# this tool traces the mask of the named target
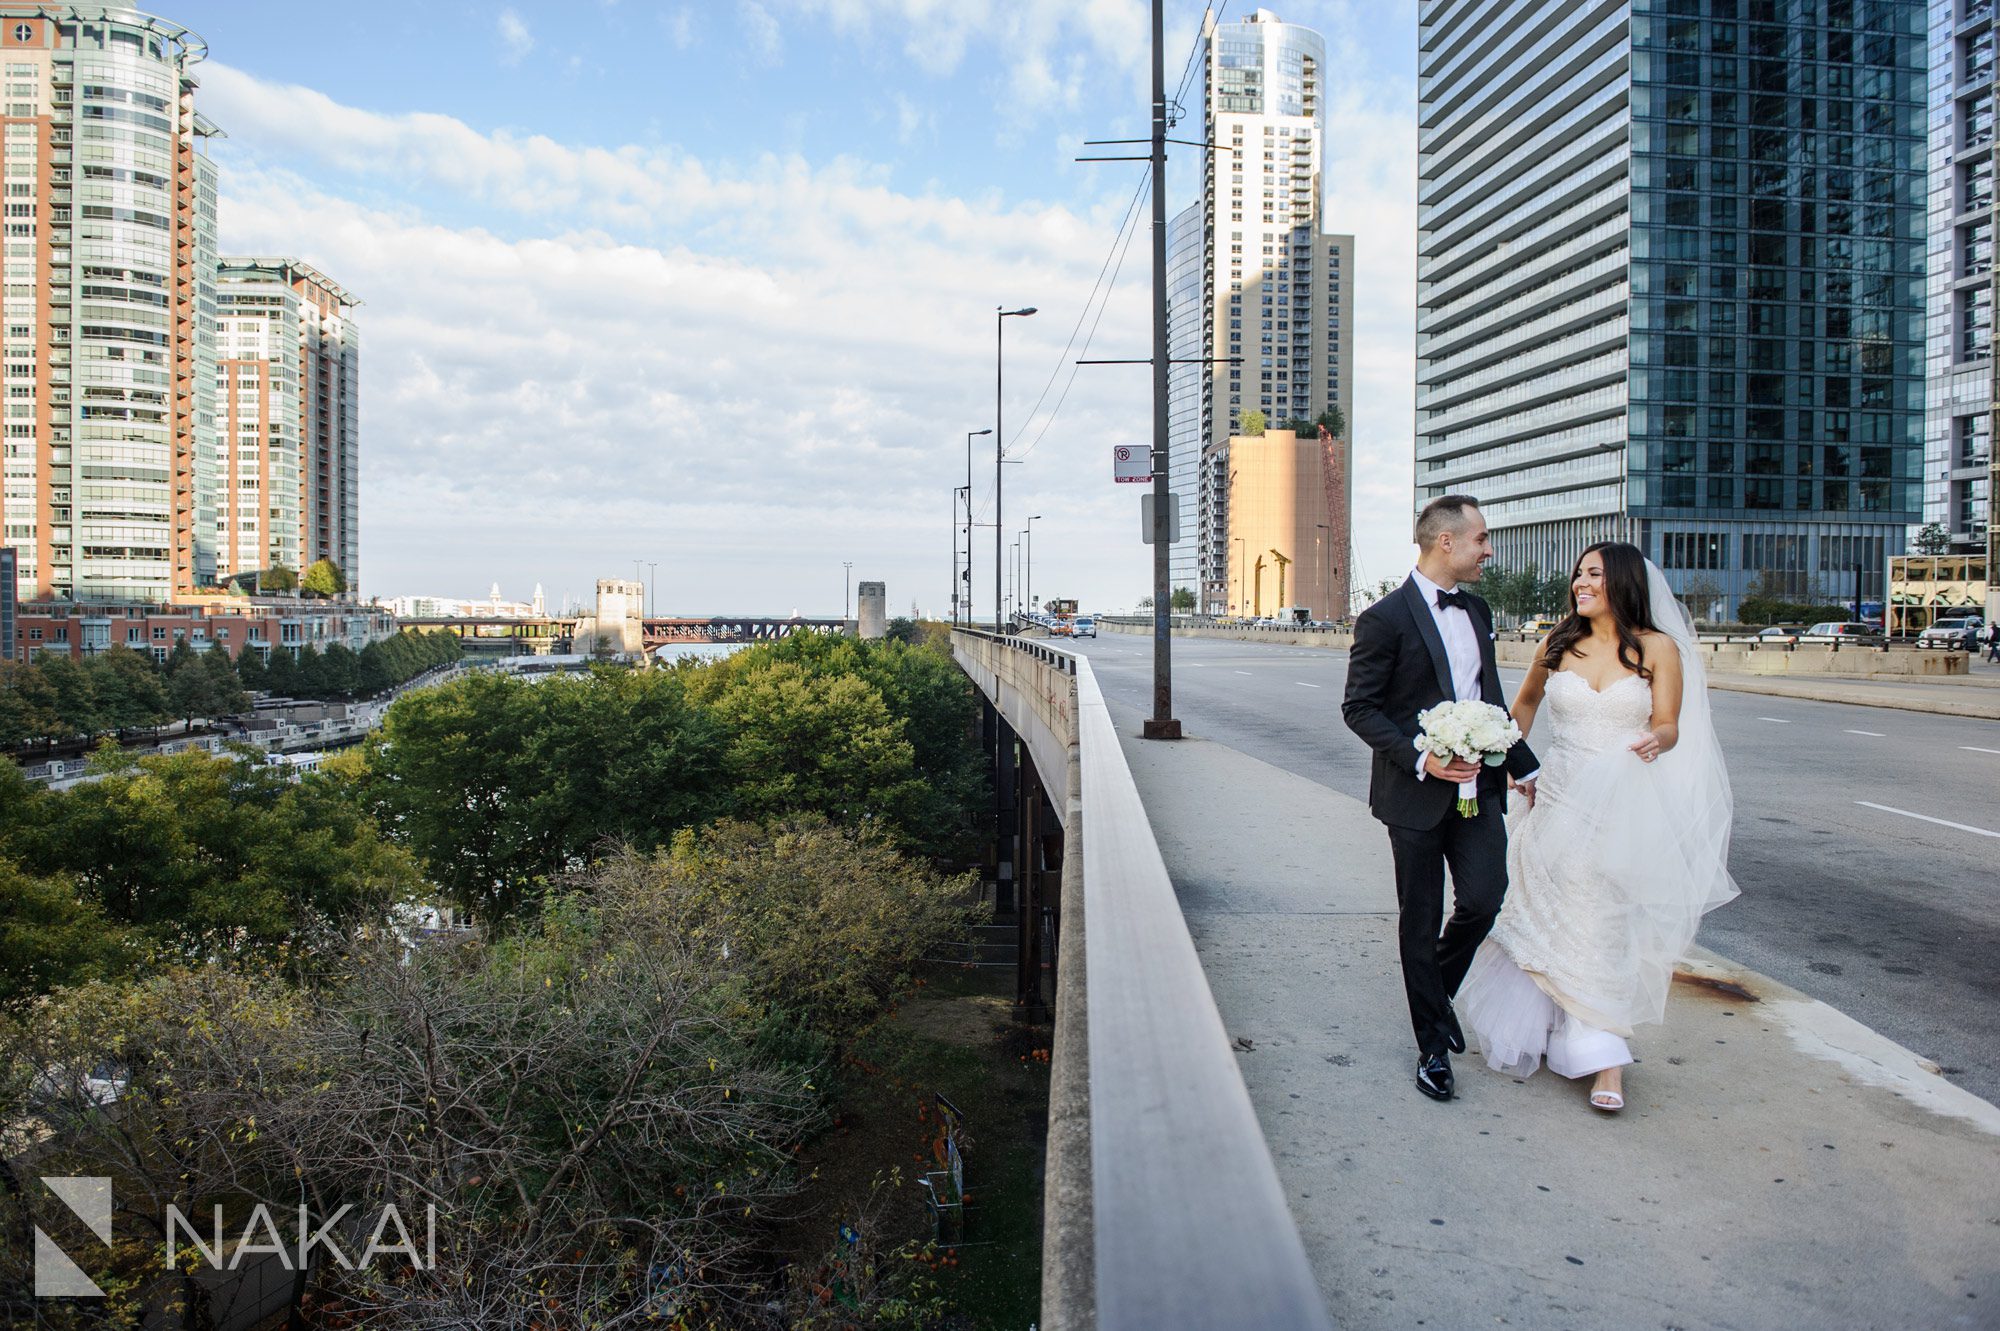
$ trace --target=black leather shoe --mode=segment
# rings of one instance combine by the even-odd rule
[[[1462,1030],[1455,1014],[1455,1010],[1448,999],[1443,1019],[1439,1024],[1439,1029],[1446,1041],[1450,1052],[1463,1054],[1466,1050],[1466,1045]]]
[[[1416,1087],[1428,1097],[1438,1101],[1448,1101],[1454,1097],[1455,1083],[1448,1055],[1441,1053],[1423,1055],[1420,1060],[1415,1080]]]

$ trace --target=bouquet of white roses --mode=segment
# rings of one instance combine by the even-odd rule
[[[1494,767],[1504,762],[1508,750],[1523,737],[1518,726],[1506,710],[1480,700],[1447,701],[1418,713],[1420,730],[1415,746],[1442,759],[1458,759]],[[1457,809],[1461,817],[1477,817],[1476,782],[1462,784]]]

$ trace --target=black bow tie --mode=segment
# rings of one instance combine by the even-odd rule
[[[1461,591],[1445,591],[1441,590],[1437,592],[1435,604],[1439,609],[1455,607],[1469,613],[1470,604],[1469,595]]]

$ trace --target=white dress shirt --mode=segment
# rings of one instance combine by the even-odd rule
[[[1457,606],[1440,607],[1437,603],[1438,593],[1457,590],[1457,586],[1446,588],[1434,583],[1419,571],[1413,570],[1411,576],[1433,619],[1447,653],[1455,700],[1483,700],[1482,676],[1483,666],[1478,631],[1468,611]],[[1460,798],[1477,799],[1477,778],[1473,781],[1459,784]],[[1417,774],[1420,780],[1427,779],[1426,754],[1419,751]]]
[[[1468,611],[1457,606],[1441,607],[1436,604],[1439,593],[1456,591],[1458,586],[1442,587],[1418,571],[1413,571],[1411,575],[1433,618],[1448,655],[1455,698],[1459,700],[1483,700],[1483,662],[1478,630]]]

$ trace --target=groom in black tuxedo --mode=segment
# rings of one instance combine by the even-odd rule
[[[1401,964],[1419,1053],[1416,1086],[1434,1100],[1449,1100],[1455,1091],[1448,1053],[1464,1051],[1466,1043],[1450,1003],[1500,908],[1507,885],[1504,797],[1510,778],[1532,802],[1538,763],[1524,741],[1513,746],[1502,768],[1442,759],[1417,750],[1418,713],[1449,699],[1478,699],[1506,708],[1494,650],[1488,604],[1462,587],[1478,581],[1493,549],[1476,499],[1458,494],[1433,500],[1421,511],[1415,532],[1420,554],[1416,569],[1400,588],[1363,612],[1356,621],[1343,708],[1345,723],[1374,750],[1370,810],[1387,826],[1395,860]],[[1448,922],[1442,920],[1446,864],[1454,887],[1454,910]],[[1457,814],[1457,800],[1476,791],[1479,814],[1468,819]]]

